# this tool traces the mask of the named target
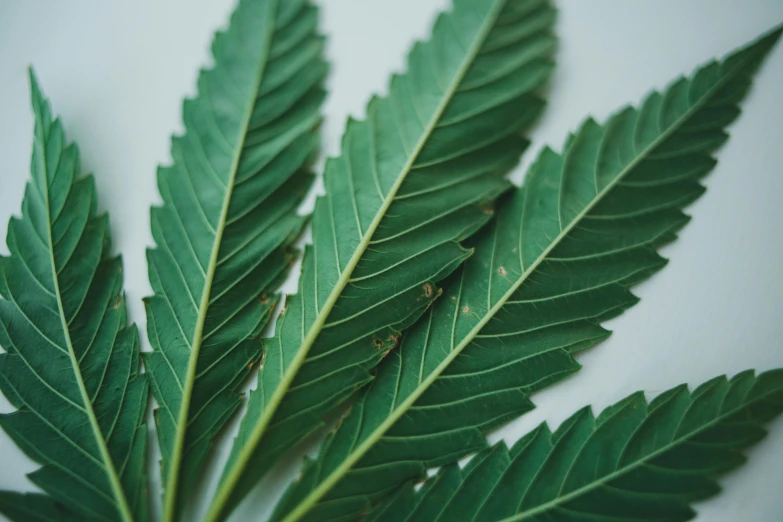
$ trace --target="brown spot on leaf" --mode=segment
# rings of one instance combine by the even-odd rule
[[[113,309],[118,310],[122,303],[122,298],[119,296],[117,296],[113,305]]]
[[[352,406],[348,408],[340,415],[340,416],[337,421],[333,430],[330,431],[333,433],[338,429],[350,413],[352,408]],[[355,387],[356,390],[360,387]]]
[[[469,307],[467,305],[462,308],[462,312],[466,314],[470,311]]]
[[[426,282],[423,286],[424,293],[427,298],[432,297],[433,293],[433,288],[432,284]]]
[[[342,413],[338,422],[342,422],[350,413],[352,409],[352,405],[351,407],[349,407]]]
[[[388,340],[392,342],[385,351],[381,354],[381,358],[385,358],[388,354],[392,350],[397,347],[402,336],[401,332],[397,332],[389,335]],[[379,350],[381,347],[379,345]]]
[[[507,273],[506,269],[502,266],[500,268],[499,266],[498,273],[502,276],[506,276],[507,274]]]
[[[270,301],[270,299],[268,295],[262,295],[259,299],[260,303],[263,305],[267,305]]]
[[[382,340],[376,337],[373,340],[373,344],[374,344],[376,348],[380,349],[383,348],[384,344]]]

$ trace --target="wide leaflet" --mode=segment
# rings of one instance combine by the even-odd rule
[[[370,379],[369,369],[397,344],[401,330],[413,323],[440,293],[436,285],[471,254],[458,242],[475,232],[492,214],[491,202],[510,186],[504,177],[527,145],[519,134],[539,113],[544,102],[533,94],[549,76],[552,66],[554,10],[547,0],[455,0],[452,10],[437,18],[430,41],[416,44],[409,55],[407,73],[392,77],[388,96],[372,98],[364,121],[349,120],[342,142],[342,156],[328,160],[324,177],[326,194],[317,199],[313,217],[313,244],[306,248],[298,294],[290,296],[266,351],[257,389],[251,394],[248,406],[207,520],[223,519],[285,451],[321,425],[320,420]]]
[[[473,457],[462,470],[455,463],[443,468],[416,492],[408,485],[370,516],[366,522],[511,522],[555,520],[565,522],[601,520],[685,522],[695,515],[689,503],[710,497],[721,491],[714,478],[745,463],[742,451],[760,441],[767,434],[762,425],[783,412],[783,370],[772,370],[756,376],[752,371],[742,372],[730,380],[724,376],[710,380],[691,392],[683,385],[664,392],[648,403],[641,391],[605,409],[596,419],[590,408],[584,408],[563,423],[553,434],[545,423],[519,440],[510,450],[501,442]]]
[[[322,56],[323,40],[317,33],[317,10],[305,0],[240,0],[227,29],[216,34],[212,46],[214,66],[199,73],[197,97],[183,103],[184,135],[172,139],[172,165],[158,169],[158,186],[164,205],[151,211],[151,228],[157,246],[148,252],[149,276],[154,295],[146,300],[148,333],[153,350],[143,356],[158,407],[155,416],[162,457],[162,480],[164,488],[164,521],[171,521],[180,516],[184,492],[191,491],[213,440],[241,403],[240,385],[257,365],[261,355],[260,335],[279,299],[274,292],[287,275],[296,255],[292,246],[306,220],[295,212],[313,181],[308,166],[317,154],[321,104],[324,98],[322,84],[327,68]]]
[[[780,28],[746,48],[699,68],[690,79],[680,78],[663,93],[653,92],[638,109],[626,108],[601,125],[590,119],[569,139],[562,156],[546,148],[531,169],[524,184],[500,208],[497,219],[472,241],[476,252],[450,280],[443,295],[417,324],[405,332],[401,345],[380,365],[377,377],[324,444],[316,461],[306,461],[302,476],[289,489],[275,511],[274,520],[342,520],[357,516],[404,482],[422,477],[426,468],[446,464],[486,446],[484,433],[533,408],[529,394],[578,370],[573,355],[609,336],[599,323],[618,314],[638,301],[628,287],[660,269],[666,262],[655,252],[658,246],[675,238],[675,233],[688,219],[681,209],[705,192],[699,181],[716,163],[710,154],[728,138],[724,128],[739,115],[738,105],[751,85],[752,76],[780,35]]]
[[[15,520],[46,520],[55,512],[65,520],[133,521],[147,519],[145,464],[147,435],[145,421],[148,392],[147,381],[140,373],[138,329],[127,325],[126,306],[122,291],[122,262],[111,254],[111,240],[107,216],[96,213],[97,201],[93,177],[82,175],[77,147],[67,143],[61,122],[54,118],[31,70],[30,77],[35,130],[31,167],[32,179],[27,185],[20,218],[11,218],[6,236],[10,257],[0,257],[0,342],[0,389],[17,411],[0,416],[0,426],[30,458],[43,466],[29,475],[29,479],[49,495],[18,495],[0,491],[0,512]]]

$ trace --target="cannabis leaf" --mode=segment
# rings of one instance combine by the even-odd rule
[[[473,457],[463,470],[456,464],[443,468],[425,483],[417,494],[409,484],[369,518],[367,522],[448,521],[483,522],[617,520],[632,522],[655,520],[673,522],[689,520],[695,515],[688,503],[715,495],[719,490],[714,477],[744,464],[743,450],[761,440],[767,434],[761,425],[783,412],[783,370],[773,370],[757,376],[751,371],[741,373],[729,380],[724,376],[709,381],[690,393],[684,384],[661,394],[648,404],[641,391],[606,409],[595,419],[590,408],[584,408],[563,423],[554,434],[543,424],[517,442],[509,452],[503,441]]]
[[[238,388],[261,356],[260,334],[278,300],[272,294],[287,274],[294,257],[290,244],[299,234],[305,220],[295,212],[313,179],[306,166],[316,153],[320,106],[324,96],[321,86],[327,67],[322,57],[323,41],[316,33],[317,11],[305,1],[242,0],[234,12],[228,30],[217,33],[213,41],[214,67],[199,74],[199,96],[184,103],[183,112],[186,133],[172,140],[173,166],[159,169],[158,184],[164,204],[151,212],[152,232],[158,247],[148,252],[149,276],[155,295],[147,299],[148,333],[154,352],[145,355],[144,360],[159,407],[155,415],[162,455],[162,474],[165,487],[164,521],[177,518],[183,492],[191,489],[215,436],[240,404]]]
[[[45,519],[57,502],[67,509],[72,519],[126,521],[146,519],[146,480],[144,474],[146,446],[145,412],[147,404],[147,383],[139,373],[139,342],[136,328],[127,326],[125,302],[121,292],[122,268],[120,259],[110,257],[111,244],[107,215],[96,215],[95,185],[92,176],[82,176],[76,145],[67,145],[61,121],[52,119],[49,103],[43,96],[31,70],[30,76],[35,129],[31,171],[33,180],[26,187],[21,219],[11,218],[7,238],[10,257],[0,257],[0,344],[7,352],[0,355],[0,388],[17,411],[0,416],[0,425],[30,458],[43,465],[29,478],[52,497],[38,496],[26,506],[12,504],[13,494],[0,493],[0,511],[23,520]]]
[[[19,493],[0,491],[0,512],[14,522],[76,522],[76,518],[50,497],[44,494],[28,493]]]
[[[449,274],[471,253],[457,243],[475,231],[490,217],[489,203],[509,186],[504,178],[527,144],[518,135],[538,114],[544,102],[530,93],[544,82],[553,68],[548,58],[555,44],[551,29],[555,13],[547,1],[457,0],[452,11],[437,18],[430,41],[415,45],[409,56],[407,74],[392,78],[389,96],[370,101],[366,121],[349,121],[342,143],[342,156],[328,162],[325,171],[326,195],[317,199],[313,219],[313,243],[305,252],[299,292],[289,299],[266,352],[257,390],[253,393],[207,520],[218,520],[226,515],[285,450],[318,427],[321,418],[369,380],[368,370],[395,346],[401,330],[413,323],[439,294],[434,284]]]
[[[401,344],[383,363],[374,382],[324,444],[316,461],[306,463],[302,478],[291,487],[275,511],[274,520],[342,520],[366,511],[371,504],[405,481],[421,477],[427,467],[446,464],[485,446],[484,433],[533,408],[529,394],[579,369],[572,355],[601,341],[609,334],[599,323],[618,314],[638,301],[627,287],[659,270],[665,263],[654,248],[672,239],[688,218],[679,210],[704,192],[698,180],[716,164],[710,153],[728,138],[723,129],[739,115],[737,105],[749,89],[752,75],[780,35],[780,28],[749,47],[698,69],[692,78],[676,80],[664,93],[653,92],[639,109],[625,108],[602,126],[590,119],[570,138],[562,157],[547,148],[542,152],[524,184],[501,206],[497,219],[474,240],[476,253],[451,280],[443,297],[405,335]]]

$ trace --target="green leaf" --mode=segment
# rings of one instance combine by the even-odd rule
[[[15,517],[21,509],[29,510],[28,520],[47,516],[55,500],[70,512],[70,518],[83,520],[126,521],[146,519],[146,427],[144,419],[148,392],[146,380],[140,373],[138,329],[127,326],[125,302],[122,293],[122,266],[119,258],[110,257],[111,243],[107,215],[96,215],[96,197],[93,176],[82,176],[77,146],[67,145],[61,121],[52,119],[49,103],[43,96],[31,70],[32,103],[35,116],[35,138],[32,157],[32,180],[26,187],[21,218],[11,218],[6,239],[11,256],[0,258],[0,344],[7,352],[0,355],[0,388],[17,411],[0,416],[0,425],[28,456],[43,466],[28,477],[52,497],[38,502],[6,508],[10,494],[3,493],[0,509]]]
[[[368,522],[404,522],[416,520],[484,522],[618,520],[630,522],[651,520],[673,522],[690,520],[695,514],[688,504],[716,494],[719,490],[715,477],[745,463],[742,451],[761,440],[767,434],[762,425],[783,412],[783,370],[774,370],[755,376],[752,371],[742,372],[729,381],[725,376],[711,380],[690,393],[684,384],[663,393],[648,404],[641,391],[606,409],[596,419],[588,407],[566,420],[554,434],[544,424],[518,441],[510,451],[501,442],[473,457],[463,470],[454,464],[442,469],[415,492],[409,484],[368,518]]]
[[[548,1],[456,0],[452,11],[437,18],[430,41],[416,44],[408,57],[408,73],[392,78],[388,97],[376,97],[368,104],[366,121],[349,120],[342,144],[342,156],[328,161],[325,171],[326,194],[316,201],[313,220],[313,244],[306,249],[298,294],[290,297],[266,352],[257,389],[252,396],[207,520],[222,519],[286,450],[321,425],[321,419],[371,378],[368,371],[396,344],[401,330],[413,323],[439,294],[435,284],[454,270],[471,253],[458,243],[484,225],[492,211],[488,204],[509,186],[503,177],[516,162],[527,143],[518,135],[540,112],[544,103],[532,93],[550,76],[555,41],[551,31],[555,13]]]
[[[524,183],[501,207],[496,220],[475,239],[476,254],[455,274],[443,296],[418,323],[405,333],[401,346],[380,365],[378,376],[323,446],[317,461],[306,463],[302,478],[291,487],[275,511],[274,520],[343,520],[362,512],[402,482],[422,478],[427,467],[443,465],[484,447],[484,433],[533,408],[529,394],[576,371],[580,367],[571,356],[609,336],[599,323],[617,315],[638,301],[628,287],[658,270],[666,263],[654,249],[672,239],[688,218],[679,210],[704,192],[698,180],[715,166],[711,154],[727,137],[723,129],[740,113],[737,105],[751,85],[751,77],[780,34],[779,29],[748,48],[698,69],[691,79],[680,78],[663,93],[652,93],[639,109],[625,108],[602,126],[589,119],[570,140],[563,156],[544,149]]]
[[[178,518],[184,491],[191,491],[214,439],[242,401],[238,389],[261,358],[260,336],[278,299],[272,294],[287,274],[295,256],[291,247],[305,221],[295,213],[313,179],[307,166],[317,152],[320,107],[325,95],[321,86],[327,67],[322,57],[323,39],[317,35],[317,10],[305,0],[241,0],[226,31],[216,33],[212,47],[215,65],[198,76],[198,97],[183,104],[184,136],[172,139],[173,165],[159,169],[158,184],[164,206],[151,210],[151,227],[157,247],[148,252],[149,274],[154,296],[146,300],[149,338],[154,351],[143,356],[159,408],[155,415],[162,456],[162,473],[165,490],[164,521]]]
[[[50,497],[46,495],[33,493],[27,494],[0,491],[0,513],[13,522],[76,522],[77,519],[67,512]]]

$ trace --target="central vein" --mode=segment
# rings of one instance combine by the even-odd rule
[[[741,411],[748,408],[754,403],[767,397],[763,396],[750,404],[744,404],[728,412],[725,412],[716,418],[700,427],[678,438],[676,437],[670,442],[642,457],[636,461],[620,467],[612,472],[568,493],[544,503],[503,519],[498,522],[519,522],[547,512],[613,481],[632,471],[645,465],[681,444],[688,441]]]
[[[84,410],[88,417],[91,429],[101,456],[117,506],[116,506],[123,521],[132,522],[133,517],[122,487],[121,483],[93,408],[92,401],[87,391],[72,341],[69,327],[65,314],[55,258],[49,195],[49,181],[46,148],[46,138],[43,122],[39,119],[38,125],[41,130],[41,141],[40,145],[42,152],[40,159],[44,176],[45,186],[42,194],[46,208],[48,240],[53,282],[63,334],[67,347],[67,351],[84,406]]]
[[[283,522],[295,522],[307,513],[358,461],[396,422],[406,412],[476,336],[513,294],[549,255],[565,236],[627,175],[654,150],[673,134],[680,126],[696,113],[717,90],[730,80],[739,67],[722,78],[698,100],[693,103],[690,108],[666,129],[618,173],[615,177],[558,235],[549,246],[463,339],[436,368],[371,434],[286,517]]]
[[[268,26],[265,44],[259,59],[258,69],[241,124],[239,141],[233,155],[231,167],[214,240],[199,307],[197,321],[195,327],[184,388],[184,393],[177,420],[177,431],[174,449],[165,488],[166,494],[163,517],[165,522],[173,522],[176,518],[176,511],[178,500],[178,486],[188,424],[191,399],[195,383],[200,349],[203,338],[203,330],[209,305],[211,290],[217,266],[219,253],[239,164],[258,93],[265,70],[275,28]],[[273,25],[276,13],[276,3],[272,3],[266,18]]]
[[[403,182],[407,173],[412,167],[418,155],[423,148],[464,77],[468,71],[505,4],[506,0],[496,0],[479,30],[463,61],[453,79],[449,85],[440,103],[407,161],[400,177],[394,185],[381,210],[371,225],[361,245],[362,250],[366,247],[373,232],[380,222],[391,201]],[[285,518],[283,522],[295,522],[305,515],[337,481],[367,450],[375,441],[366,440],[363,444],[314,490]],[[353,264],[351,271],[361,255],[361,250],[352,258]],[[351,273],[343,273],[346,282]],[[409,407],[406,400],[401,407],[405,408]],[[384,432],[389,426],[384,423],[382,427]]]

